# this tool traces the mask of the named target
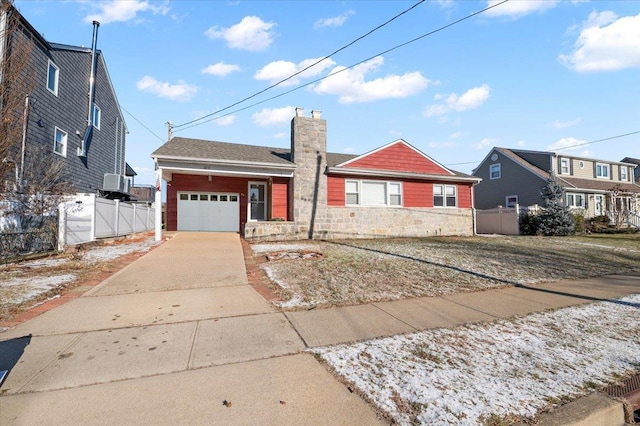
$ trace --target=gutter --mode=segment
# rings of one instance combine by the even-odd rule
[[[337,167],[327,167],[327,174],[336,174],[354,176],[388,177],[392,178],[426,180],[432,180],[452,182],[465,182],[478,183],[482,180],[481,178],[469,176],[470,177],[440,175],[432,174],[422,174],[381,170],[359,169],[348,169]]]

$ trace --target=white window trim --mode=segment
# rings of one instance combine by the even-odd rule
[[[567,206],[571,208],[582,209],[586,209],[586,194],[581,193],[577,193],[569,192],[566,195],[566,202]],[[577,196],[580,196],[582,200],[582,204],[580,205],[575,204],[575,199],[576,201]],[[569,202],[569,198],[571,195],[574,201],[571,205]]]
[[[489,174],[490,180],[496,180],[501,178],[501,163],[494,163],[489,166]],[[495,166],[497,166],[498,171],[498,175],[497,177],[493,177],[492,168]]]
[[[601,179],[610,179],[611,171],[610,165],[605,163],[596,163],[596,178]],[[605,169],[607,170],[607,174],[606,176],[600,175],[598,175],[598,169],[599,165],[603,171]]]
[[[57,155],[59,155],[63,157],[67,157],[68,133],[64,131],[56,126],[54,132],[54,141],[53,152]],[[56,138],[58,133],[61,133],[63,136],[63,143],[61,143],[62,148],[62,152],[60,152],[56,151]]]
[[[629,171],[627,166],[623,166],[621,165],[619,169],[619,180],[624,182],[628,182]]]
[[[565,175],[570,175],[571,173],[571,163],[569,158],[561,158],[560,161],[560,174]],[[566,172],[564,171],[563,170],[563,162],[566,162]]]
[[[518,195],[509,195],[505,197],[505,207],[510,208],[514,208],[518,205],[519,199],[518,200]],[[510,197],[511,198],[515,198],[515,202],[514,205],[511,206],[509,202]]]
[[[442,187],[443,206],[436,206],[435,203],[435,191],[433,191],[433,207],[436,208],[458,208],[458,190],[457,185],[437,184],[433,184],[434,188],[439,186]],[[446,191],[447,187],[453,187],[454,189],[455,205],[453,206],[447,206],[446,200],[447,198]]]
[[[370,180],[345,179],[345,206],[356,207],[356,206],[365,207],[397,208],[402,208],[404,204],[403,183],[399,181],[392,181]],[[385,193],[386,197],[385,204],[362,204],[363,194],[363,182],[385,184]],[[357,185],[358,204],[351,204],[347,203],[347,182],[355,182]],[[391,198],[390,185],[399,185],[400,205],[391,204]],[[398,195],[397,193],[392,195]]]
[[[93,106],[92,117],[92,124],[95,129],[100,130],[101,116],[101,110],[94,102]],[[97,115],[97,120],[96,118]]]
[[[58,96],[59,73],[60,72],[58,66],[50,60],[48,61],[47,70],[47,74],[46,87],[48,91],[52,93],[56,96]],[[54,89],[52,90],[49,86],[50,75],[51,67],[55,68],[56,72],[55,71],[55,76]]]

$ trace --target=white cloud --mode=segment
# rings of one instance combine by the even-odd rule
[[[519,140],[517,143],[518,147],[522,147],[526,146],[526,142],[523,140]]]
[[[491,89],[487,84],[482,84],[484,85],[469,90],[460,96],[453,94],[446,96],[446,101],[442,104],[434,104],[427,107],[424,112],[424,117],[429,117],[443,115],[453,111],[459,112],[479,107],[489,98]],[[445,96],[438,94],[433,98],[437,100],[445,99]]]
[[[477,150],[484,150],[489,147],[495,144],[495,140],[490,138],[483,138],[479,143],[475,144],[471,144],[471,148]]]
[[[352,147],[346,147],[343,149],[343,153],[350,154],[351,154],[355,153],[355,149]]]
[[[230,48],[234,48],[252,51],[259,51],[267,49],[273,41],[274,33],[271,29],[277,25],[273,22],[264,22],[259,17],[253,16],[245,16],[240,23],[227,28],[223,28],[216,26],[210,27],[204,34],[212,39],[216,39],[221,38],[225,40]]]
[[[275,139],[284,139],[288,137],[289,135],[288,133],[284,132],[280,132],[273,135],[274,140]]]
[[[133,0],[112,0],[93,3],[94,7],[98,12],[89,15],[84,18],[85,22],[99,21],[102,25],[113,22],[124,22],[133,20],[137,18],[139,19],[138,14],[142,12],[151,12],[154,14],[166,15],[171,9],[167,6],[167,2],[162,2],[159,6],[157,3],[153,4],[149,1]]]
[[[189,84],[179,79],[178,83],[173,85],[166,82],[161,82],[148,75],[146,75],[136,83],[137,88],[142,91],[158,95],[160,97],[178,101],[188,101],[194,96],[197,91],[197,87]]]
[[[585,22],[578,38],[574,44],[574,51],[567,55],[560,55],[559,59],[565,66],[578,72],[603,71],[614,71],[629,68],[640,68],[640,15],[619,18],[612,12],[607,11],[599,13],[593,11]]]
[[[268,64],[256,72],[254,76],[255,80],[266,80],[273,84],[282,80],[302,70],[320,60],[322,58],[306,59],[297,64],[287,61],[275,61]],[[284,86],[295,85],[299,83],[301,78],[310,78],[319,75],[326,69],[336,64],[332,59],[327,59],[313,66],[295,77],[281,84]]]
[[[459,131],[449,135],[450,140],[451,139],[456,139],[462,136],[463,134],[463,132]]]
[[[383,57],[379,56],[350,69],[340,66],[333,69],[327,78],[311,89],[318,94],[326,94],[339,95],[339,103],[359,103],[391,98],[404,98],[419,93],[429,85],[430,81],[419,72],[412,72],[401,75],[390,75],[365,82],[366,74],[379,68],[384,62]]]
[[[291,106],[287,106],[282,108],[270,109],[266,108],[258,112],[253,114],[252,117],[255,123],[260,126],[267,126],[273,124],[279,124],[288,122],[295,114],[295,108]]]
[[[320,19],[314,23],[314,29],[326,27],[339,27],[343,25],[347,21],[349,17],[355,14],[355,11],[351,10],[337,16],[328,18],[324,18]]]
[[[450,141],[446,141],[448,142],[442,142],[440,143],[436,142],[432,142],[428,144],[429,148],[434,148],[432,149],[439,148],[449,148],[457,145],[457,143]]]
[[[585,144],[586,140],[579,140],[570,136],[569,138],[563,138],[548,146],[547,149],[551,151],[560,150],[564,150],[575,151],[580,149],[580,146],[575,146]]]
[[[556,120],[551,124],[553,128],[561,129],[571,127],[576,125],[580,123],[581,121],[581,117],[577,117],[576,119],[567,121]]]
[[[533,13],[541,13],[556,6],[559,2],[556,0],[512,0],[492,8],[483,14],[487,16],[498,17],[509,17],[515,19],[517,19]],[[489,0],[487,3],[487,7],[495,5],[503,0]]]
[[[207,74],[223,77],[233,72],[238,72],[242,70],[238,65],[226,64],[223,62],[218,62],[218,63],[210,65],[203,69],[201,72]]]

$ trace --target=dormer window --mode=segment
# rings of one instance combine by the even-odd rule
[[[562,158],[560,161],[560,170],[561,174],[566,175],[570,174],[570,163],[568,158]]]
[[[620,181],[628,181],[628,167],[626,166],[620,166]]]
[[[598,178],[609,179],[610,174],[609,171],[609,166],[608,164],[600,163],[596,163],[596,177]]]
[[[51,61],[48,62],[47,81],[47,89],[52,93],[57,96],[58,94],[58,86],[59,70],[57,66]]]

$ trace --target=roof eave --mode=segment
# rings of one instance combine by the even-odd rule
[[[337,174],[354,176],[358,176],[394,178],[408,179],[427,180],[449,181],[462,182],[477,183],[481,181],[481,178],[471,176],[465,177],[466,176],[449,175],[427,174],[411,173],[382,170],[361,169],[334,167],[328,167],[326,171],[330,174]]]
[[[297,167],[293,164],[289,165],[285,164],[255,162],[251,162],[235,160],[220,160],[186,157],[179,157],[167,155],[152,155],[152,159],[156,161],[161,160],[170,161],[180,163],[184,163],[203,164],[217,166],[226,166],[249,167],[260,167],[287,170],[293,170]]]

